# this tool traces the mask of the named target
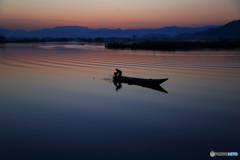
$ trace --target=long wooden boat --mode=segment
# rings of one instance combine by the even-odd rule
[[[160,84],[168,80],[168,78],[160,79],[148,79],[138,78],[130,77],[120,76],[116,76],[112,78],[114,79],[112,80],[124,82],[131,84],[131,83],[136,84],[136,83],[141,84]]]
[[[127,83],[129,85],[135,85],[148,88],[151,89],[159,91],[166,93],[169,93],[159,85],[164,82],[169,79],[168,78],[160,79],[149,79],[137,78],[121,76],[115,76],[114,78],[113,76],[113,81],[117,88],[117,90],[121,88],[121,83]]]

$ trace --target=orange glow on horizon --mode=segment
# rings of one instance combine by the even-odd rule
[[[30,30],[60,26],[80,26],[92,28],[119,28],[123,29],[144,28],[159,28],[169,26],[180,26],[193,27],[209,25],[222,25],[234,20],[240,19],[240,2],[233,0],[204,0],[200,1],[178,0],[173,1],[157,0],[141,1],[135,0],[131,1],[123,0],[121,2],[106,0],[97,1],[95,0],[80,2],[76,0],[69,0],[69,2],[61,2],[54,0],[44,0],[40,2],[34,2],[26,0],[22,3],[16,0],[1,2],[0,11],[0,26],[9,29],[21,29]]]

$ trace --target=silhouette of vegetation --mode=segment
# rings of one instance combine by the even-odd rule
[[[76,41],[76,39],[70,38],[64,38],[66,37],[58,38],[53,38],[49,37],[43,38],[7,38],[3,36],[0,36],[0,42],[3,43],[25,43],[40,42],[63,42]]]
[[[123,49],[142,50],[160,50],[165,51],[184,50],[203,49],[235,49],[240,48],[240,41],[146,41],[142,42],[127,43],[119,42],[110,42],[105,45],[106,48],[115,49]]]
[[[121,42],[129,42],[133,39],[129,38],[120,38],[116,37],[106,38],[99,37],[93,38],[68,38],[64,37],[58,38],[47,37],[43,38],[36,38],[38,37],[32,38],[15,38],[13,37],[7,38],[3,36],[0,37],[0,42],[5,43],[27,43],[44,42],[67,42],[71,41],[82,42],[114,42],[112,41]]]
[[[78,38],[78,41],[83,42],[92,42],[94,40],[91,38]]]
[[[6,41],[6,37],[0,35],[0,43],[2,43]]]
[[[94,41],[97,42],[102,42],[103,40],[101,37],[97,37],[97,39],[96,37]]]
[[[71,40],[68,38],[59,38],[58,41],[61,42],[67,42]]]

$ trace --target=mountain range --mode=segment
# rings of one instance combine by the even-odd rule
[[[216,39],[214,40],[221,39],[240,39],[240,20],[236,20],[231,22],[230,22],[225,25],[222,26],[217,28],[212,28],[205,31],[202,31],[194,33],[188,33],[180,34],[174,37],[176,39],[183,39],[187,40],[188,39],[194,40],[205,39]]]
[[[156,34],[160,35],[161,34],[165,35],[165,37],[173,37],[182,33],[193,33],[210,29],[221,27],[222,26],[208,26],[192,28],[188,27],[181,27],[173,26],[160,28],[152,29],[148,28],[144,29],[124,29],[126,30],[118,29],[110,29],[106,28],[94,29],[86,27],[76,26],[57,26],[59,27],[51,28],[46,28],[38,30],[29,31],[21,30],[10,30],[2,28],[0,28],[0,35],[7,37],[20,38],[43,38],[47,37],[58,38],[62,37],[71,38],[94,38],[98,37],[107,38],[114,37],[127,38],[131,38],[134,36],[132,35],[137,35],[138,38],[149,34],[151,35]]]
[[[21,30],[11,30],[0,28],[0,35],[9,38],[44,38],[48,37],[55,38],[63,38],[61,37],[70,38],[98,38],[96,37],[107,38],[115,37],[124,38],[131,38],[135,35],[139,38],[153,40],[161,40],[165,39],[180,40],[190,40],[213,39],[240,39],[240,20],[236,20],[226,24],[222,26],[209,26],[192,28],[188,27],[180,27],[174,26],[152,29],[148,28],[144,29],[124,29],[126,30],[118,29],[110,29],[106,28],[94,29],[86,27],[76,26],[60,26],[53,28],[46,28],[38,30],[29,31]]]

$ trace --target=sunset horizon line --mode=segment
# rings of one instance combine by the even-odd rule
[[[115,28],[108,27],[110,28],[106,27],[90,27],[82,25],[63,25],[49,26],[38,28],[36,26],[36,29],[26,29],[22,28],[16,29],[11,29],[11,27],[5,27],[0,25],[0,28],[8,30],[19,31],[17,30],[22,30],[30,32],[31,31],[46,29],[50,29],[60,27],[80,27],[92,29],[111,29],[116,30],[118,29],[123,30],[140,29],[155,29],[171,27],[180,27],[193,28],[197,28],[211,26],[222,26],[228,23],[233,21],[237,21],[237,19],[231,21],[229,21],[225,23],[219,24],[220,23],[212,24],[205,24],[193,26],[191,25],[167,25],[162,27],[158,26],[160,27],[148,27],[130,28],[132,27],[127,28],[121,27],[123,28],[119,27]]]

